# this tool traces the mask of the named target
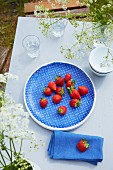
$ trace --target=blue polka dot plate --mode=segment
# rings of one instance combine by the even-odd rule
[[[33,119],[36,122],[41,126],[47,129],[52,130],[71,130],[78,127],[84,123],[91,114],[93,110],[95,104],[96,96],[95,88],[93,83],[89,76],[80,68],[72,64],[64,62],[53,62],[42,66],[34,71],[29,77],[26,83],[24,91],[24,99],[26,107],[30,115]],[[80,106],[75,108],[72,108],[69,104],[70,99],[71,101],[71,97],[70,97],[65,84],[64,85],[65,94],[63,98],[59,104],[54,104],[52,101],[52,97],[55,93],[53,92],[51,96],[45,96],[43,92],[44,87],[46,87],[50,81],[54,81],[56,76],[59,75],[63,77],[67,74],[68,73],[72,74],[72,79],[77,81],[75,85],[76,89],[80,86],[84,85],[87,86],[89,91],[87,95],[83,96],[82,95],[81,101],[82,101]],[[65,105],[67,108],[67,112],[65,115],[61,116],[58,112],[58,107],[62,105]],[[48,99],[48,104],[46,108],[41,108],[40,103],[39,105],[40,98],[42,98],[45,97]]]

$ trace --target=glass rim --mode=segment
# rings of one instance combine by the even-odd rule
[[[38,47],[40,47],[40,39],[35,35],[28,35],[24,37],[22,41],[22,45],[24,49],[25,48],[28,52],[29,50],[25,47],[24,43],[24,40],[28,37],[33,37],[37,38],[37,39],[39,42]]]
[[[59,22],[63,22],[64,20],[65,24],[65,27],[67,25],[68,21],[68,19],[66,18],[58,19],[60,18],[54,18],[52,21],[52,22],[57,21],[54,23],[52,23],[52,27],[55,23],[56,24]]]

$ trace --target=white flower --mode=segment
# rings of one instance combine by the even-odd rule
[[[63,11],[64,10],[68,9],[67,8],[67,7],[64,3],[62,6]]]
[[[106,6],[104,5],[100,8],[106,8]]]
[[[4,73],[4,76],[7,78],[14,79],[18,80],[18,76],[13,74],[8,73]]]
[[[111,7],[111,4],[107,4],[107,7]]]
[[[46,0],[50,3],[51,3],[51,0]]]
[[[55,0],[56,3],[61,3],[61,0]]]
[[[17,81],[18,77],[18,76],[8,73],[3,73],[5,74],[0,74],[0,82],[5,83],[6,83],[8,78],[12,79],[16,79]]]
[[[0,82],[6,83],[6,79],[3,74],[0,74]]]
[[[15,156],[15,152],[16,153],[20,154],[17,156],[21,156],[22,154],[21,148],[24,141],[28,141],[29,145],[29,149],[28,150],[34,149],[34,151],[37,150],[38,145],[37,144],[37,140],[33,131],[29,130],[29,113],[25,111],[24,110],[22,105],[21,104],[17,104],[9,95],[5,94],[4,95],[4,91],[0,91],[0,101],[2,105],[0,108],[0,150],[2,155],[6,150],[6,154],[7,152],[8,151],[11,156],[12,153],[12,158],[16,157]],[[0,74],[0,79],[1,81],[6,83],[8,78],[12,78],[13,79],[17,78],[17,77],[11,74],[5,73],[4,75]],[[2,162],[0,162],[0,166],[5,164],[4,161]],[[4,160],[7,159],[7,153],[4,158]],[[14,160],[10,160],[11,163]]]
[[[55,0],[55,2],[60,4],[63,3],[61,4],[68,3],[69,3],[69,0]]]
[[[34,10],[34,15],[37,16],[38,15],[37,10]]]
[[[0,91],[0,98],[2,98],[4,93],[2,92],[4,91]]]
[[[89,0],[89,3],[93,3],[93,0]]]
[[[85,4],[88,6],[86,7],[90,7],[90,4],[89,3]]]
[[[55,8],[55,4],[53,3],[51,3],[51,7],[54,8]]]
[[[38,8],[38,5],[35,5],[35,9],[37,12]]]
[[[79,5],[81,3],[78,1],[76,1],[76,5]]]
[[[23,135],[25,139],[26,133],[28,136],[28,132],[26,132],[28,128],[29,122],[29,113],[24,111],[23,106],[21,104],[17,104],[11,99],[13,98],[9,98],[6,94],[6,98],[5,103],[1,108],[0,117],[0,129],[6,133],[9,138],[11,137],[15,137],[22,138],[21,132]]]

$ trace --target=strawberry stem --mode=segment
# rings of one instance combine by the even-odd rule
[[[83,142],[86,148],[89,148],[89,145],[88,140],[82,139]]]

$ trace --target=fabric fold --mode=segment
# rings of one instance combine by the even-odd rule
[[[104,139],[102,137],[96,136],[85,135],[81,134],[77,134],[69,132],[57,131],[53,131],[53,133],[52,133],[48,148],[48,155],[53,159],[59,159],[76,160],[88,162],[92,164],[97,165],[97,163],[102,161],[103,159],[103,143]],[[80,152],[76,146],[77,144],[81,139],[85,139],[89,141],[88,142],[90,146],[85,152]]]

